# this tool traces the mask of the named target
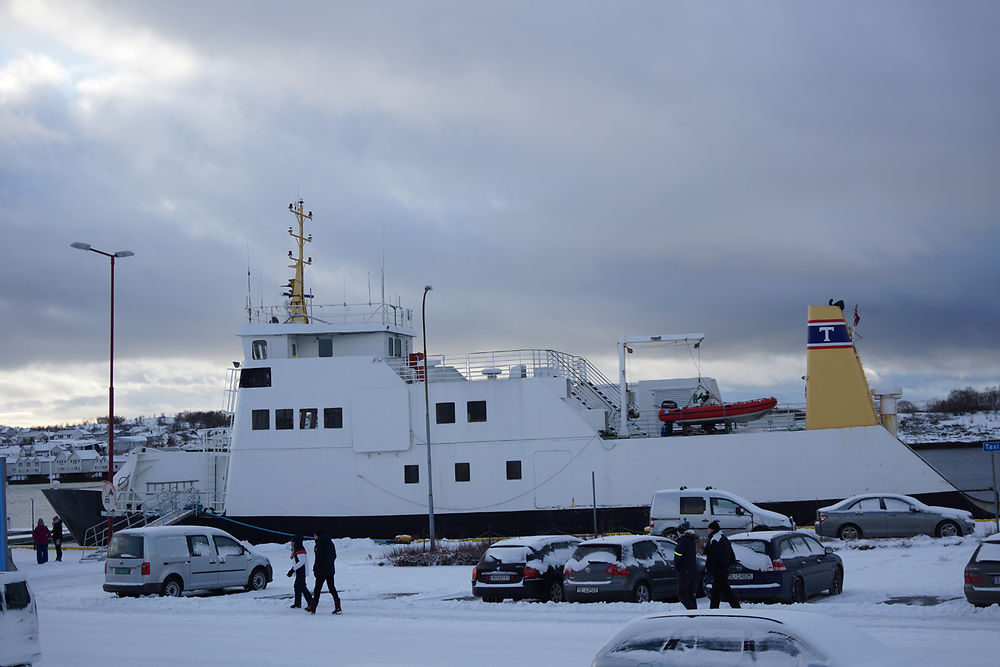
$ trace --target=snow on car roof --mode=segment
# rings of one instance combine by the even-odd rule
[[[514,537],[501,540],[490,545],[490,548],[499,547],[513,547],[524,546],[532,548],[538,548],[553,540],[562,539],[574,540],[579,541],[579,538],[569,535],[531,535],[533,536]]]
[[[643,534],[641,535],[611,535],[588,540],[581,543],[586,545],[595,544],[617,544],[615,545],[630,544],[639,540],[652,539],[656,541],[665,541],[673,543],[671,540],[662,537]]]
[[[785,531],[757,531],[728,535],[728,539],[731,541],[755,539],[756,540],[763,540],[767,541],[785,535],[799,535],[804,534],[797,531],[783,530]]]

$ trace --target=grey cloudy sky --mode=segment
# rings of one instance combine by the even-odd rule
[[[315,216],[308,283],[321,303],[366,300],[385,256],[387,293],[418,309],[423,284],[435,285],[428,299],[428,335],[432,354],[540,346],[588,356],[613,376],[618,336],[705,332],[700,368],[733,400],[765,395],[802,401],[806,306],[833,298],[861,306],[861,352],[874,384],[901,386],[910,401],[945,396],[952,388],[1000,384],[998,269],[1000,242],[1000,5],[993,2],[341,2],[0,2],[0,351],[0,424],[31,425],[94,419],[107,410],[108,261],[69,248],[73,240],[137,253],[116,263],[116,412],[134,416],[222,407],[226,367],[241,356],[234,333],[244,318],[249,266],[252,297],[270,302],[288,277],[288,203],[301,196]],[[632,363],[683,376],[697,374],[688,354],[641,350]]]

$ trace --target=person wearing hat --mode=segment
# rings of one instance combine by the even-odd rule
[[[678,577],[678,598],[686,609],[697,609],[696,593],[697,589],[698,571],[696,554],[697,544],[695,532],[689,527],[677,538],[674,555],[674,562]],[[682,532],[683,524],[676,529]]]
[[[706,557],[706,570],[713,576],[713,584],[711,594],[710,608],[715,609],[719,608],[721,599],[725,599],[732,608],[741,608],[729,584],[729,568],[737,561],[730,542],[722,531],[718,521],[712,521],[709,525],[709,540],[705,549]]]
[[[294,602],[290,608],[300,608],[303,595],[307,604],[307,609],[313,607],[313,598],[308,589],[306,582],[306,575],[308,568],[308,555],[303,545],[303,536],[299,535],[295,535],[292,540],[291,546],[293,565],[286,575],[290,577],[294,576]]]
[[[62,562],[62,548],[61,548],[63,537],[63,525],[59,516],[54,516],[51,531],[51,537],[56,553],[56,562]]]
[[[36,526],[32,532],[33,542],[35,547],[37,563],[42,564],[48,561],[48,544],[50,537],[50,532],[45,524],[43,519],[39,518]]]

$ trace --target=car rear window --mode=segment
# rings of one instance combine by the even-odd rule
[[[976,557],[976,562],[995,562],[1000,561],[1000,542],[994,543],[987,542],[982,544]]]
[[[485,561],[491,560],[503,563],[522,563],[526,562],[529,549],[521,545],[506,545],[490,547],[484,554],[483,559]]]
[[[573,560],[584,562],[619,562],[621,559],[621,545],[615,544],[594,544],[592,545],[579,545],[573,553]]]
[[[736,545],[737,544],[752,550],[758,553],[764,554],[768,554],[768,542],[763,540],[749,539],[736,540],[732,540],[732,544]]]
[[[144,554],[144,538],[139,535],[129,535],[117,534],[112,536],[107,558],[142,558]]]
[[[25,609],[31,601],[26,582],[20,581],[7,583],[4,587],[4,597],[6,601],[6,609],[9,610]]]

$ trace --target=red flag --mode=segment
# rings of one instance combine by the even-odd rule
[[[856,303],[854,311],[853,326],[857,327],[860,321],[860,316],[858,312],[858,306]]]

